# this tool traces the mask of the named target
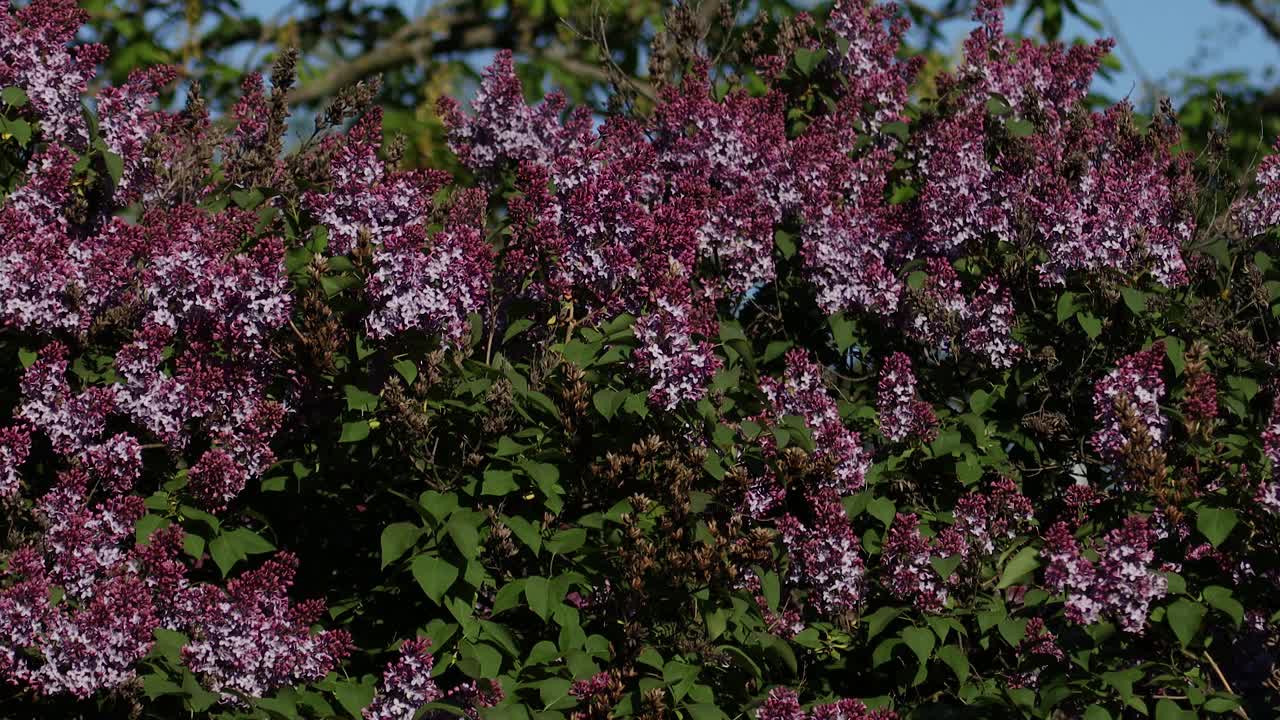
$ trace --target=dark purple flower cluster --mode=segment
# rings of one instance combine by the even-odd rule
[[[1089,561],[1066,523],[1055,524],[1045,535],[1045,546],[1041,553],[1046,562],[1045,583],[1056,592],[1066,593],[1066,616],[1076,623],[1091,624],[1104,615],[1116,621],[1122,629],[1132,633],[1142,633],[1146,625],[1150,604],[1167,594],[1167,579],[1153,567],[1155,535],[1145,518],[1131,516],[1118,528],[1111,530],[1097,549],[1098,561]]]
[[[757,720],[897,720],[898,715],[890,710],[870,710],[860,701],[852,699],[844,699],[830,703],[814,705],[807,711],[800,706],[799,698],[794,690],[779,687],[772,690],[757,711]]]

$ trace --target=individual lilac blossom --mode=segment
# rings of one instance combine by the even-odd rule
[[[203,585],[193,590],[192,641],[182,649],[183,660],[192,671],[202,678],[205,686],[231,702],[239,702],[240,694],[254,698],[261,698],[282,687],[319,680],[334,668],[350,652],[350,638],[344,630],[327,630],[312,635],[309,627],[324,611],[323,604],[312,602],[291,605],[286,593],[293,583],[297,562],[292,555],[281,553],[261,567],[230,581],[224,589],[211,585]]]
[[[482,191],[469,190],[462,192],[455,201],[445,228],[430,239],[428,251],[423,250],[421,237],[405,234],[388,236],[374,255],[375,270],[367,280],[367,294],[372,308],[365,322],[371,338],[386,338],[414,329],[439,333],[446,344],[461,348],[470,332],[469,314],[480,311],[488,300],[493,268],[492,251],[484,236],[484,215],[486,196]]]
[[[831,703],[815,705],[807,712],[801,708],[797,693],[789,688],[777,687],[770,691],[764,702],[759,708],[756,715],[757,720],[897,720],[898,714],[888,709],[870,710],[860,701],[853,699],[844,699]]]
[[[85,124],[81,96],[96,73],[95,67],[108,56],[103,45],[82,45],[70,51],[67,47],[89,16],[72,0],[37,0],[14,13],[7,3],[0,7],[0,87],[18,87],[24,91],[46,137],[78,150],[88,146],[89,137]]]
[[[1068,619],[1079,624],[1089,624],[1097,621],[1104,614],[1113,619],[1127,632],[1141,633],[1145,627],[1150,604],[1167,593],[1167,580],[1151,566],[1154,561],[1153,543],[1156,537],[1145,519],[1135,516],[1126,519],[1122,527],[1109,532],[1098,551],[1099,559],[1096,563],[1087,559],[1065,523],[1058,523],[1046,533],[1044,547],[1041,552],[1046,561],[1045,582],[1052,591],[1066,594],[1066,612]]]
[[[421,236],[425,229],[434,194],[448,182],[448,175],[439,171],[390,171],[378,154],[382,138],[382,112],[375,108],[367,113],[345,136],[344,143],[333,158],[331,169],[333,187],[329,193],[309,192],[303,198],[304,205],[328,231],[328,249],[334,254],[345,254],[354,250],[362,233],[366,234],[370,243],[377,245],[399,236]]]
[[[834,466],[831,475],[822,481],[822,487],[830,487],[843,496],[861,490],[865,483],[865,475],[870,463],[863,450],[860,434],[845,427],[834,399],[828,394],[821,367],[803,350],[795,349],[786,354],[786,371],[781,382],[767,377],[761,379],[761,389],[772,406],[773,421],[777,422],[787,415],[802,417],[813,435],[816,459],[830,463]]]
[[[16,425],[0,429],[0,500],[14,497],[18,492],[21,479],[20,468],[26,460],[30,451],[31,439],[30,431],[24,425]]]
[[[649,392],[650,404],[669,410],[702,398],[712,378],[722,365],[710,341],[699,337],[701,328],[689,307],[661,301],[656,311],[635,321],[634,330],[639,345],[632,356],[638,369],[649,377],[653,383]]]
[[[808,526],[789,514],[778,520],[778,528],[792,560],[792,578],[810,589],[809,601],[819,613],[832,616],[853,612],[860,606],[865,590],[865,564],[861,556],[861,545],[848,519],[838,494],[833,489],[825,489],[811,499],[812,521]]]
[[[877,403],[880,419],[881,433],[891,442],[900,442],[913,437],[929,442],[937,431],[937,420],[931,405],[917,397],[916,382],[909,356],[899,352],[892,355],[886,360],[879,381]]]
[[[383,674],[382,681],[371,703],[362,710],[364,720],[413,720],[417,711],[423,705],[438,699],[444,695],[430,676],[434,660],[429,651],[431,640],[423,638],[416,638],[404,642],[401,646],[399,659],[388,665]]]
[[[948,600],[948,594],[943,580],[930,563],[934,553],[930,541],[919,532],[919,518],[914,514],[898,513],[886,534],[881,551],[881,563],[882,581],[889,592],[896,598],[912,601],[916,608],[926,612],[938,612]]]
[[[1161,374],[1165,352],[1163,343],[1157,342],[1149,349],[1122,358],[1115,369],[1096,383],[1094,391],[1094,416],[1098,426],[1090,441],[1094,449],[1107,463],[1119,463],[1131,438],[1126,437],[1121,425],[1121,418],[1117,408],[1118,399],[1123,398],[1142,425],[1146,428],[1156,446],[1162,445],[1168,420],[1161,414],[1159,405],[1165,393],[1165,386]]]

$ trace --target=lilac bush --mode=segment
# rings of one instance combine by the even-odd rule
[[[272,77],[246,76],[238,103],[216,114],[192,87],[172,106],[178,68],[139,68],[117,87],[96,79],[106,48],[73,44],[85,13],[66,0],[0,9],[0,509],[0,710],[15,717],[434,718],[809,718],[1274,716],[1278,710],[1280,453],[1280,269],[1274,260],[1280,188],[1274,156],[1225,210],[1183,140],[1171,105],[1146,118],[1125,103],[1099,108],[1086,93],[1110,46],[1041,45],[1006,35],[1001,2],[983,0],[956,68],[928,78],[904,41],[908,23],[895,5],[843,0],[733,49],[705,47],[671,23],[683,61],[654,65],[653,102],[600,116],[555,94],[532,101],[512,53],[497,54],[470,101],[439,102],[455,171],[404,167],[368,85],[346,90],[300,139],[288,135],[296,54],[280,53]]]

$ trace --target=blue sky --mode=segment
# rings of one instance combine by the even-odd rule
[[[1099,80],[1097,90],[1113,98],[1131,95],[1136,102],[1143,99],[1144,80],[1152,83],[1163,92],[1177,93],[1180,74],[1188,70],[1204,73],[1243,69],[1256,79],[1265,79],[1280,66],[1280,44],[1273,43],[1239,10],[1220,6],[1213,0],[1081,0],[1090,13],[1105,24],[1104,35],[1118,37],[1116,53],[1126,69],[1110,81]],[[245,0],[246,8],[268,16],[274,15],[287,5],[287,0]],[[1098,37],[1099,33],[1083,22],[1068,22],[1063,34],[1065,39]],[[958,47],[970,24],[957,22],[952,24],[953,48]],[[419,12],[430,0],[400,0],[400,4],[410,15]],[[1017,15],[1011,12],[1011,24]]]

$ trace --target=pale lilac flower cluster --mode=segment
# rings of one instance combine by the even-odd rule
[[[781,381],[769,377],[761,378],[761,389],[772,406],[772,421],[776,423],[787,415],[802,417],[813,435],[816,459],[831,463],[833,469],[829,477],[823,478],[820,488],[830,488],[842,495],[854,493],[863,488],[870,461],[863,449],[860,434],[847,428],[842,421],[837,404],[828,393],[821,366],[804,350],[794,349],[786,354],[786,370]]]
[[[860,701],[853,699],[844,699],[831,703],[814,705],[807,712],[801,707],[797,693],[790,688],[776,687],[769,694],[757,711],[756,720],[897,720],[898,715],[889,709],[870,710]]]
[[[530,107],[525,103],[522,85],[516,75],[512,53],[504,49],[484,72],[479,91],[470,106],[473,115],[465,114],[456,100],[447,97],[440,99],[438,111],[448,127],[450,145],[459,160],[476,171],[495,172],[513,161],[550,166],[581,151],[581,138],[591,127],[590,111],[584,108],[577,109],[568,127],[562,126],[560,116],[566,106],[563,94],[553,94],[537,107]]]
[[[1255,179],[1257,190],[1239,201],[1233,208],[1234,219],[1242,234],[1250,237],[1260,235],[1280,224],[1280,140],[1278,140],[1272,154],[1262,160],[1258,167]]]
[[[1022,494],[1013,480],[1006,477],[993,482],[985,493],[977,492],[967,493],[958,500],[953,512],[955,524],[938,535],[941,545],[961,548],[957,553],[967,558],[975,551],[982,555],[989,555],[994,552],[998,543],[1013,539],[1019,530],[1025,528],[1033,517],[1034,510],[1029,499]],[[948,540],[947,535],[956,534],[960,542]]]
[[[423,638],[414,638],[403,643],[400,648],[400,656],[384,670],[381,684],[371,703],[362,710],[364,720],[413,720],[417,710],[423,705],[441,698],[444,694],[430,677],[434,659],[429,651],[431,640]]]
[[[135,71],[131,73],[126,84],[120,87],[105,87],[96,95],[100,131],[108,149],[122,159],[121,177],[115,188],[115,201],[121,205],[126,205],[140,197],[144,188],[150,186],[153,161],[146,154],[148,143],[165,129],[171,117],[168,113],[151,109],[160,91],[177,77],[177,69],[170,66],[159,66]]]
[[[1165,385],[1161,376],[1165,352],[1164,344],[1157,342],[1149,349],[1122,358],[1117,366],[1094,386],[1094,415],[1098,428],[1090,439],[1093,448],[1105,462],[1116,463],[1123,459],[1123,452],[1132,438],[1125,437],[1117,407],[1118,398],[1124,398],[1139,421],[1150,434],[1152,440],[1158,447],[1165,438],[1167,419],[1161,414],[1159,405],[1165,394]]]
[[[659,301],[657,311],[636,320],[633,330],[640,345],[632,356],[637,367],[651,379],[650,402],[656,406],[669,410],[700,398],[711,379],[720,368],[721,362],[712,345],[699,330],[703,330],[689,312],[693,309],[686,306]]]
[[[492,251],[484,235],[485,192],[467,189],[456,196],[444,229],[429,239],[429,250],[424,251],[422,234],[410,232],[387,235],[374,254],[375,269],[368,279],[366,288],[371,307],[365,323],[371,338],[384,338],[415,330],[438,334],[446,345],[461,347],[470,334],[469,314],[481,310],[487,301],[492,273]]]
[[[328,231],[328,250],[335,255],[349,253],[355,248],[363,232],[373,245],[383,244],[392,238],[407,235],[421,241],[434,194],[448,183],[448,174],[438,171],[392,171],[378,155],[382,139],[381,111],[374,109],[364,116],[346,135],[331,163],[332,189],[329,193],[309,192],[304,197],[304,205]]]
[[[951,263],[942,258],[930,258],[926,263],[927,272],[920,290],[911,294],[911,302],[904,310],[903,327],[909,336],[930,347],[952,352],[962,351],[995,368],[1011,368],[1022,353],[1022,347],[1010,338],[1016,319],[1009,291],[991,277],[984,279],[974,295],[969,297],[964,296],[962,283]]]
[[[0,7],[0,87],[19,87],[25,92],[43,133],[49,138],[78,149],[86,147],[89,138],[84,118],[81,96],[96,73],[95,67],[106,58],[107,49],[100,45],[82,45],[72,50],[67,47],[89,16],[73,0],[38,0],[14,13],[7,3]]]
[[[350,636],[344,630],[326,630],[312,635],[309,628],[325,611],[319,600],[290,605],[286,592],[292,586],[297,563],[294,557],[283,552],[260,567],[228,582],[225,589],[211,585],[203,585],[191,590],[188,616],[193,629],[192,641],[182,648],[182,656],[187,666],[203,679],[206,687],[221,694],[226,701],[238,701],[239,693],[253,697],[262,697],[277,688],[321,679],[351,651]]]
[[[1046,563],[1045,584],[1055,592],[1066,593],[1066,616],[1075,623],[1088,624],[1095,622],[1104,615],[1115,620],[1124,630],[1134,633],[1143,633],[1151,603],[1167,593],[1167,579],[1153,567],[1155,535],[1145,519],[1131,515],[1121,527],[1110,531],[1097,551],[1100,559],[1095,563],[1084,557],[1080,546],[1065,523],[1057,523],[1045,534],[1045,544],[1041,554]]]
[[[886,534],[881,550],[881,565],[882,581],[886,589],[896,598],[911,601],[915,607],[925,612],[939,612],[948,599],[948,593],[943,579],[932,566],[931,561],[934,556],[947,553],[936,553],[933,544],[919,531],[919,517],[914,514],[897,513],[893,522]]]
[[[827,488],[810,499],[813,518],[811,525],[806,525],[792,515],[785,515],[776,523],[790,555],[792,578],[810,589],[809,601],[819,613],[832,616],[853,612],[859,607],[865,591],[865,564],[861,556],[861,545],[835,490]]]
[[[21,424],[0,429],[0,500],[14,497],[18,493],[21,480],[20,469],[30,453],[31,437],[30,430]]]
[[[900,442],[912,437],[929,442],[937,433],[937,419],[931,405],[918,397],[915,378],[910,357],[898,351],[886,360],[882,369],[878,387],[877,408],[879,412],[881,433],[891,442]]]

